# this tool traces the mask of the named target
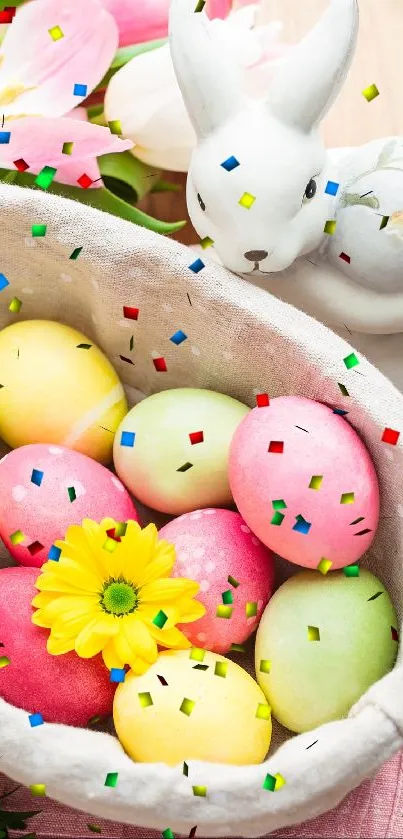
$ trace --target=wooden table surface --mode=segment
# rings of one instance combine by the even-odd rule
[[[359,0],[360,12],[360,26],[357,50],[352,67],[342,92],[324,123],[324,138],[327,146],[357,145],[376,138],[393,134],[403,134],[403,0]],[[282,19],[285,24],[284,38],[292,43],[297,42],[317,20],[327,4],[327,0],[264,0],[265,19]],[[183,188],[181,193],[170,193],[145,197],[139,206],[148,213],[166,220],[176,220],[187,217],[185,195]],[[195,243],[198,238],[190,223],[175,238],[185,243]],[[373,83],[377,85],[380,95],[369,104],[360,92]],[[166,177],[184,186],[186,176],[167,172]]]

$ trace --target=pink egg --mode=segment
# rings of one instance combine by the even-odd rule
[[[165,525],[159,532],[160,536],[175,545],[177,557],[173,575],[192,579],[200,583],[200,590],[197,598],[207,607],[206,615],[194,623],[182,625],[181,629],[194,645],[219,653],[227,652],[233,643],[242,644],[256,628],[265,607],[271,595],[274,581],[274,561],[271,553],[250,530],[238,513],[222,509],[207,508],[185,514]],[[223,617],[216,615],[219,606]]]
[[[110,676],[100,656],[88,660],[80,658],[73,652],[57,656],[49,654],[46,649],[46,643],[49,632],[34,625],[31,620],[33,609],[30,602],[38,592],[34,585],[39,573],[37,569],[13,567],[0,570],[0,619],[2,647],[1,654],[9,660],[9,664],[0,668],[0,696],[10,703],[29,712],[42,714],[44,721],[79,726],[85,726],[93,716],[111,713],[116,685],[110,682]]]
[[[237,428],[230,447],[229,476],[232,493],[241,514],[254,533],[276,553],[298,565],[320,570],[324,573],[356,562],[370,546],[375,535],[379,517],[379,488],[375,468],[368,452],[358,435],[345,419],[323,404],[301,397],[279,397],[271,400],[268,407],[256,408],[247,415]]]
[[[85,517],[98,522],[109,516],[119,521],[137,520],[137,513],[129,494],[118,478],[102,465],[81,453],[59,446],[40,444],[31,444],[13,450],[0,461],[0,536],[13,558],[22,565],[39,567],[47,560],[50,549],[56,539],[63,539],[69,525],[80,524]]]

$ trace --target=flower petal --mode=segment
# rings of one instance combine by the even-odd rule
[[[60,597],[56,597],[46,605],[40,609],[41,617],[43,621],[49,621],[49,626],[51,626],[55,620],[61,618],[65,615],[87,616],[89,620],[92,618],[92,613],[96,611],[99,602],[98,599],[92,596],[81,596],[67,595]]]
[[[83,628],[75,640],[74,648],[77,654],[82,658],[91,658],[98,654],[103,648],[105,644],[105,635],[96,635],[95,630],[97,622],[97,618],[94,618]]]
[[[118,33],[115,21],[96,0],[85,0],[85,14],[73,3],[62,3],[58,0],[43,0],[29,3],[18,10],[12,24],[8,29],[1,48],[4,59],[0,67],[0,103],[3,89],[15,84],[24,85],[27,91],[18,96],[9,104],[1,105],[1,112],[7,115],[34,114],[61,116],[83,101],[101,79],[111,63],[118,44]],[[54,41],[47,30],[59,25],[64,37]],[[79,96],[73,95],[74,84],[86,85],[86,94]]]
[[[78,596],[87,594],[86,591],[68,583],[55,574],[48,572],[40,574],[35,583],[35,587],[41,591],[53,592],[57,594],[62,593],[70,594]]]
[[[191,643],[183,633],[176,627],[172,627],[169,629],[160,629],[154,625],[151,626],[150,631],[153,637],[160,646],[172,649],[185,649],[190,647]]]
[[[113,668],[122,668],[124,665],[124,663],[118,654],[116,650],[115,644],[113,638],[109,641],[108,641],[102,651],[102,655],[105,666],[110,670]]]
[[[47,645],[46,645],[48,653],[55,655],[60,655],[74,650],[75,639],[66,637],[58,638],[52,637],[52,633],[47,640]]]
[[[179,601],[177,605],[180,612],[180,617],[177,622],[180,623],[189,623],[198,620],[206,614],[206,608],[202,603],[197,600],[184,599],[183,601]]]
[[[104,8],[113,15],[117,23],[119,31],[119,44],[123,46],[142,43],[167,37],[168,33],[168,19],[170,0],[134,0],[100,0]],[[230,2],[230,0],[219,0],[219,2]]]
[[[123,631],[129,645],[135,653],[151,663],[157,660],[157,646],[154,639],[150,633],[149,628],[134,614],[128,616],[121,621],[123,625]]]
[[[142,603],[160,602],[168,600],[181,598],[185,596],[191,598],[197,594],[200,587],[199,583],[189,579],[181,578],[165,578],[155,580],[151,583],[147,583],[141,588],[140,597]]]
[[[62,557],[57,564],[52,562],[52,568],[51,572],[46,571],[45,573],[51,573],[53,577],[57,577],[59,580],[63,580],[70,584],[91,594],[97,594],[102,590],[103,580],[100,574],[96,574],[89,569],[75,561],[68,558]]]

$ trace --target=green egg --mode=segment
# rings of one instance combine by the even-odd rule
[[[256,637],[255,660],[257,680],[271,706],[273,715],[282,725],[294,732],[305,732],[327,722],[346,716],[353,705],[368,688],[392,669],[397,655],[397,616],[390,598],[383,584],[371,572],[360,568],[358,575],[349,575],[348,570],[331,572],[325,576],[315,571],[303,571],[292,577],[280,587],[271,599],[263,614]]]

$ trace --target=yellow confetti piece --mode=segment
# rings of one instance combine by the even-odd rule
[[[257,615],[257,602],[247,602],[246,605],[245,609],[247,618],[254,617]]]
[[[53,41],[57,41],[63,38],[64,34],[60,27],[61,26],[56,25],[48,30],[49,34]]]
[[[227,674],[228,666],[228,662],[224,661],[217,661],[215,665],[214,675],[225,678]]]
[[[202,239],[201,239],[200,243],[203,249],[206,249],[214,245],[214,240],[207,236]]]
[[[276,780],[274,791],[277,791],[286,784],[286,782],[284,778],[280,773],[276,773],[274,776]]]
[[[220,604],[217,608],[216,612],[216,616],[220,618],[224,618],[228,619],[232,617],[233,607],[229,605]]]
[[[19,298],[15,297],[11,300],[9,307],[8,308],[11,313],[18,313],[20,310],[22,306],[22,302]]]
[[[238,203],[243,207],[247,209],[250,209],[254,203],[256,199],[256,197],[251,194],[247,192],[244,192],[240,199]]]
[[[64,154],[71,155],[73,150],[74,142],[70,141],[67,141],[63,143],[62,152]]]
[[[203,649],[195,647],[192,647],[190,653],[190,659],[202,662],[204,659],[206,651]]]
[[[324,575],[326,575],[330,569],[333,563],[329,560],[324,557],[320,560],[320,561],[317,566],[317,570],[318,570]]]
[[[9,665],[10,663],[10,659],[6,656],[1,656],[0,659],[0,669],[5,667]]]
[[[323,476],[315,475],[313,475],[309,484],[309,489],[319,490],[321,486],[323,480]]]
[[[202,797],[206,797],[207,795],[207,788],[206,786],[202,786],[196,785],[197,786],[192,786],[193,795],[195,796]]]
[[[26,537],[25,536],[22,532],[21,530],[16,531],[10,535],[10,541],[13,545],[17,545],[24,541]]]
[[[196,702],[190,699],[186,698],[184,698],[182,702],[179,710],[188,716],[190,716],[195,706]]]
[[[269,720],[271,716],[271,708],[268,704],[264,703],[259,703],[257,707],[256,715],[256,718],[264,720]]]
[[[103,545],[103,549],[111,553],[115,551],[118,545],[117,541],[109,537],[108,537],[104,543]]]
[[[312,626],[308,626],[308,640],[311,641],[320,641],[320,631],[318,627]]]
[[[363,96],[365,97],[368,102],[372,101],[374,99],[379,95],[379,91],[376,85],[372,84],[362,91]]]
[[[148,692],[139,692],[138,695],[139,700],[142,707],[145,708],[149,707],[149,706],[153,705],[153,701],[150,693]]]
[[[30,790],[33,796],[46,796],[46,785],[44,784],[33,784],[35,785],[30,785]]]
[[[271,668],[271,661],[262,659],[260,662],[259,671],[267,674],[270,672]]]
[[[327,220],[324,227],[324,232],[330,235],[332,235],[335,233],[337,222],[336,220]]]
[[[347,493],[343,493],[341,496],[340,500],[340,504],[350,504],[354,503],[355,498],[354,496],[354,492],[351,492]]]

